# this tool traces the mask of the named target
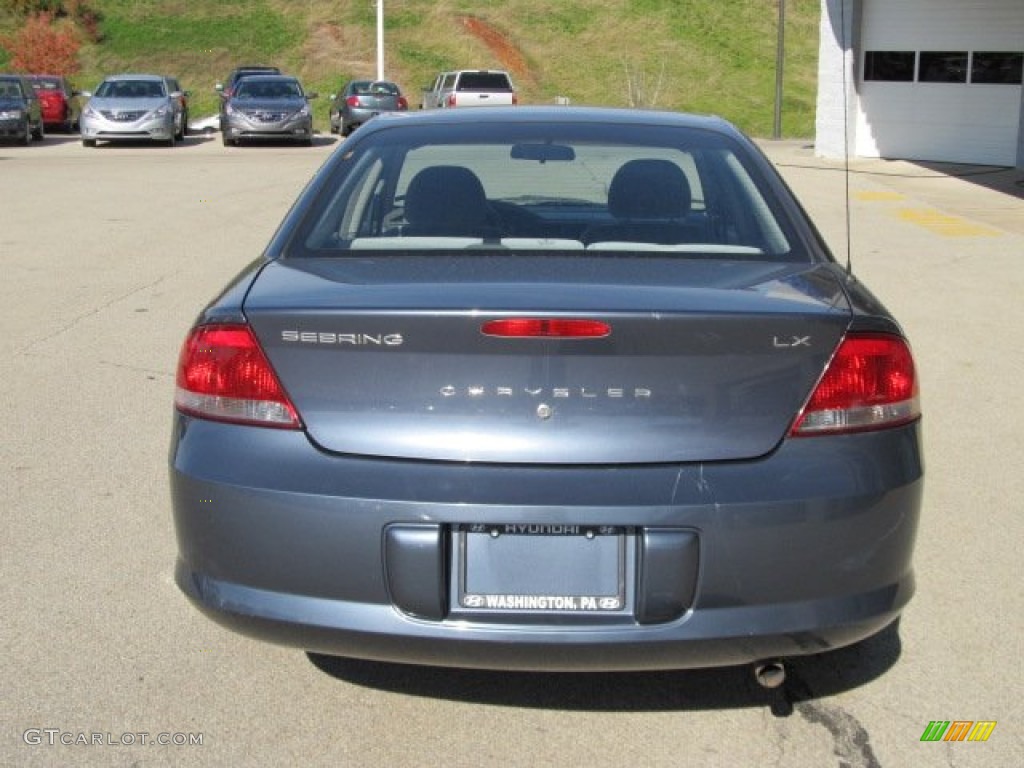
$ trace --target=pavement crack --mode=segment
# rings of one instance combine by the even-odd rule
[[[823,726],[831,735],[833,742],[833,752],[839,759],[838,768],[881,768],[870,744],[868,732],[853,715],[840,708],[830,708],[815,702],[805,702],[796,703],[796,709],[805,720],[812,724]]]
[[[19,356],[26,354],[35,347],[57,338],[70,331],[83,321],[95,316],[114,305],[148,289],[155,287],[166,280],[179,274],[180,270],[168,274],[162,275],[150,282],[133,288],[123,293],[111,298],[107,301],[76,316],[59,328],[44,336],[30,342],[14,353]]]

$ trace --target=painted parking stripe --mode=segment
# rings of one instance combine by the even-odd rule
[[[918,208],[902,207],[894,210],[894,215],[901,220],[921,226],[935,233],[949,237],[994,237],[1003,234],[998,230],[977,224],[961,217],[954,216],[929,208]],[[866,202],[892,202],[897,203],[906,200],[906,196],[899,192],[874,190],[855,192],[856,199]]]
[[[922,208],[901,208],[896,213],[897,217],[904,221],[916,224],[936,233],[948,237],[989,237],[998,236],[1002,233],[997,230],[980,225],[963,218],[942,213],[934,209]]]

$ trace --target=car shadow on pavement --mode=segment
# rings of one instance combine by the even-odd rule
[[[921,169],[924,174],[936,177],[950,177],[1024,200],[1024,168],[933,162],[916,160],[907,162]]]
[[[292,140],[271,138],[266,139],[256,138],[246,138],[236,145],[232,145],[231,149],[238,149],[262,147],[293,147],[300,148],[307,145]],[[333,135],[328,134],[314,133],[310,143],[313,147],[333,145],[338,142],[339,138]],[[211,134],[216,138],[219,134]]]
[[[359,660],[308,653],[308,658],[319,670],[342,682],[388,692],[471,703],[556,710],[630,712],[712,710],[768,706],[776,716],[790,716],[797,704],[854,689],[878,678],[897,662],[902,650],[897,621],[876,635],[850,647],[817,655],[786,660],[786,684],[775,690],[761,688],[755,681],[750,666],[698,670],[592,673],[509,672],[415,666]]]

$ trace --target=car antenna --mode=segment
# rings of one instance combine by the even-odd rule
[[[850,197],[850,162],[849,129],[848,76],[848,69],[846,60],[848,43],[846,21],[846,0],[839,0],[840,13],[842,55],[841,59],[842,75],[843,118],[844,146],[844,191],[846,251],[846,271],[848,276],[852,276],[851,214]]]

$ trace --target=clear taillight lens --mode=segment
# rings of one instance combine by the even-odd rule
[[[202,418],[271,427],[297,429],[302,426],[298,414],[284,390],[251,329],[245,325],[222,324],[196,327],[185,341],[179,358],[176,381],[175,405],[181,411]]]
[[[793,426],[792,435],[799,436],[864,431],[901,425],[919,419],[920,411],[917,380],[912,356],[906,341],[898,336],[886,334],[851,334],[844,339]]]

